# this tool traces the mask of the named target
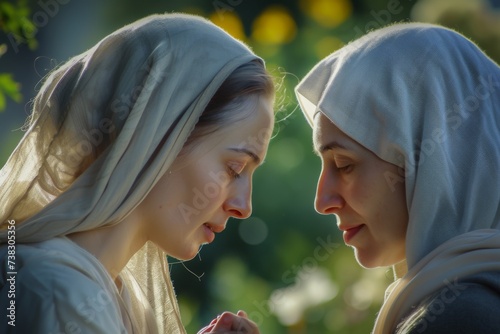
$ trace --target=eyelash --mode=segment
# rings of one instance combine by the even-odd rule
[[[235,171],[235,170],[230,167],[227,167],[228,171],[228,174],[232,177],[230,178],[236,179],[240,178],[241,175]]]
[[[352,171],[353,166],[352,164],[348,164],[348,165],[341,167],[337,167],[337,170],[344,173],[348,173]]]

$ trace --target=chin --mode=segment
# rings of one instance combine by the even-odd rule
[[[396,264],[397,263],[401,262],[401,260],[393,259],[382,258],[379,256],[372,256],[375,254],[369,254],[366,256],[364,256],[356,250],[355,251],[355,258],[359,265],[366,269],[372,269],[382,267],[388,267]]]
[[[383,261],[372,254],[363,254],[358,251],[359,250],[355,250],[355,256],[356,260],[360,266],[366,269],[371,269],[386,266]]]
[[[159,246],[159,248],[165,252],[168,256],[172,257],[181,261],[188,261],[194,258],[199,252],[200,248],[198,247],[187,248],[181,249],[167,249],[169,248]]]
[[[365,269],[373,269],[379,267],[381,267],[380,266],[369,262],[360,260],[361,259],[356,258],[356,260],[360,266],[364,268]]]
[[[179,260],[186,261],[187,261],[191,260],[197,256],[200,250],[200,248],[199,247],[195,248],[193,246],[193,249],[187,249],[182,252],[180,252],[176,255],[171,255],[173,256]]]

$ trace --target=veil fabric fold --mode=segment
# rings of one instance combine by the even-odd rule
[[[418,300],[444,286],[446,281],[451,281],[485,271],[500,271],[500,157],[500,68],[473,43],[461,35],[449,29],[435,25],[419,23],[405,23],[392,25],[372,32],[338,50],[317,64],[296,87],[296,94],[305,116],[311,127],[315,112],[322,112],[342,131],[382,159],[404,168],[404,175],[387,175],[388,186],[397,182],[405,182],[409,222],[406,237],[406,259],[408,272],[388,289],[386,300],[378,316],[374,333],[393,333],[397,323]]]
[[[239,66],[256,59],[262,61],[248,47],[205,19],[185,14],[167,14],[150,16],[126,26],[104,38],[94,47],[70,60],[49,75],[34,102],[33,112],[26,133],[0,172],[0,243],[6,247],[8,220],[16,221],[16,244],[38,242],[74,233],[118,224],[136,207],[169,168],[184,144],[209,101],[225,79]],[[166,254],[152,243],[147,243],[129,262],[121,277],[131,301],[132,317],[140,310],[152,309],[156,323],[151,324],[151,317],[133,319],[137,332],[158,333],[184,333],[168,269]]]

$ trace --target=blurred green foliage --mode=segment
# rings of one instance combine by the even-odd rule
[[[38,43],[35,36],[37,29],[30,16],[31,10],[27,0],[18,0],[12,3],[6,2],[0,3],[0,29],[9,35],[9,41],[15,42],[17,45],[23,43],[27,44],[29,48],[33,50],[37,47]]]
[[[6,106],[6,96],[8,96],[16,102],[21,102],[22,98],[20,91],[20,84],[16,82],[13,78],[12,74],[8,73],[2,73],[0,76],[0,111],[4,110]]]
[[[474,40],[496,61],[500,60],[500,34],[498,13],[487,9],[478,1],[462,1],[334,0],[218,0],[212,1],[111,0],[92,4],[106,21],[101,23],[103,35],[127,23],[149,14],[167,12],[186,12],[201,15],[208,18],[251,46],[266,62],[278,85],[276,133],[270,145],[266,163],[255,173],[252,217],[245,221],[230,221],[225,232],[217,237],[214,243],[204,247],[196,259],[183,263],[170,259],[172,275],[178,296],[184,323],[189,333],[195,333],[218,314],[226,310],[235,311],[242,308],[260,325],[262,333],[337,333],[364,334],[370,332],[386,286],[391,282],[392,274],[389,269],[365,270],[355,262],[352,250],[344,245],[333,218],[318,215],[313,207],[317,178],[320,168],[319,160],[312,152],[311,131],[296,103],[293,90],[298,81],[322,58],[368,31],[393,22],[413,20],[440,23],[460,31]],[[33,35],[23,34],[19,22],[30,15],[25,1],[17,1],[18,7],[0,6],[2,30],[21,36],[27,44],[34,47]],[[0,75],[0,90],[18,102],[16,84],[10,75]],[[95,42],[103,36],[95,36]]]
[[[4,2],[0,2],[0,30],[5,33],[11,45],[15,48],[22,43],[26,43],[30,49],[34,49],[38,46],[34,35],[37,29],[29,17],[31,12],[30,8],[26,0],[18,0],[14,3]],[[22,99],[22,95],[20,91],[20,84],[15,81],[11,73],[0,73],[0,112],[6,108],[6,97],[9,97],[16,102],[20,103]],[[0,45],[0,57],[7,52],[8,47],[5,43]]]

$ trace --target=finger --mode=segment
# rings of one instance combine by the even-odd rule
[[[213,329],[214,325],[212,324],[207,326],[206,326],[199,330],[197,334],[204,334],[211,333],[211,332]]]
[[[252,321],[246,318],[237,315],[230,312],[224,312],[220,317],[218,322],[212,330],[213,333],[220,332],[229,333],[232,331],[239,334],[259,334],[258,326]]]
[[[209,333],[213,328],[215,324],[216,324],[220,317],[220,315],[217,316],[217,317],[212,320],[209,324],[198,331],[197,334],[202,334]]]
[[[231,330],[233,319],[237,316],[232,313],[228,312],[224,312],[219,316],[217,321],[212,331],[217,331],[224,330],[228,331]]]
[[[237,333],[252,334],[257,334],[259,333],[258,326],[252,321],[246,317],[239,316],[237,316],[233,321],[233,327],[230,329],[233,329],[237,331]],[[245,315],[246,316],[246,312]]]
[[[235,331],[229,330],[231,331],[224,330],[222,331],[215,331],[204,333],[202,334],[259,334],[259,332],[255,332],[251,333],[249,332]]]
[[[248,318],[248,316],[246,312],[242,310],[239,310],[237,313],[237,315],[241,317],[249,319]]]

